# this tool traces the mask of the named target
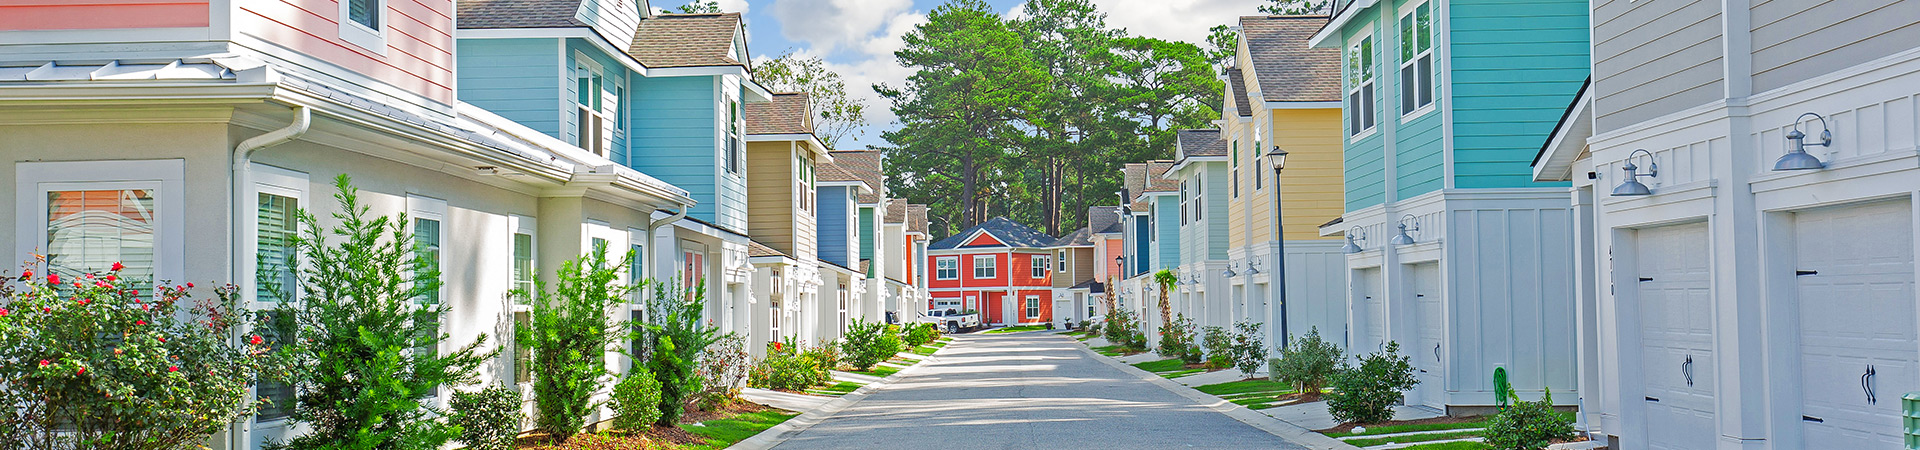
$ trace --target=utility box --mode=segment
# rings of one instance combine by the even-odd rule
[[[1902,399],[1902,418],[1906,448],[1910,450],[1920,450],[1920,392],[1911,392],[1904,395]]]

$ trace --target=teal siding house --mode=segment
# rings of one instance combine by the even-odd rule
[[[1531,181],[1531,163],[1589,76],[1588,2],[1576,0],[1337,0],[1332,21],[1312,38],[1313,47],[1342,49],[1345,214],[1322,228],[1322,235],[1347,235],[1353,243],[1348,255],[1348,340],[1355,355],[1383,351],[1392,342],[1416,367],[1421,383],[1407,395],[1406,403],[1455,412],[1473,412],[1495,404],[1494,372],[1505,372],[1522,399],[1535,399],[1549,387],[1560,404],[1578,403],[1576,336],[1563,331],[1574,328],[1575,308],[1569,184]]]
[[[537,2],[502,0],[460,0],[456,38],[457,98],[565,143],[592,152],[688,190],[695,203],[655,214],[652,230],[612,230],[635,235],[633,248],[648,254],[647,277],[677,281],[689,289],[700,283],[716,300],[709,305],[709,318],[725,332],[749,333],[752,267],[747,263],[747,237],[744,103],[770,101],[772,95],[752,81],[743,61],[749,60],[740,14],[652,14],[649,2],[626,0],[568,0]],[[550,233],[584,233],[583,239],[601,239],[591,230],[541,230]],[[600,212],[584,207],[581,213],[591,223]]]

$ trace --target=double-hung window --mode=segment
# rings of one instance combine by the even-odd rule
[[[124,279],[121,286],[149,294],[155,280],[181,279],[184,256],[184,162],[180,160],[147,160],[143,161],[26,162],[16,164],[17,187],[15,217],[24,222],[15,238],[20,260],[27,260],[29,252],[40,252],[46,257],[44,272],[78,280],[83,274],[108,272],[116,262],[125,265],[118,277]]]
[[[936,259],[936,278],[940,280],[954,280],[958,279],[958,257],[942,257]]]
[[[1376,118],[1376,94],[1374,88],[1374,45],[1373,36],[1369,35],[1359,39],[1348,46],[1346,52],[1347,106],[1349,135],[1358,136],[1374,129]]]
[[[1036,318],[1040,317],[1040,300],[1038,296],[1027,296],[1025,300],[1025,318]]]
[[[1049,260],[1049,256],[1043,255],[1033,255],[1031,262],[1031,278],[1044,278],[1047,274],[1047,270],[1050,264]]]
[[[433,288],[422,290],[414,300],[416,307],[431,310],[439,308],[445,285],[439,281],[443,258],[442,246],[444,242],[442,225],[446,219],[447,207],[446,201],[420,196],[410,195],[408,199],[409,217],[412,221],[412,233],[415,265],[412,275],[415,284],[426,283]],[[440,334],[440,317],[436,315],[420,315],[423,319],[431,321],[429,333]],[[415,353],[436,354],[438,349],[427,345],[419,345],[414,348]],[[421,397],[438,397],[440,386],[434,386]],[[422,344],[432,340],[419,335]]]
[[[530,300],[535,294],[535,218],[515,215],[508,218],[511,224],[512,266],[512,308],[514,327],[519,328],[531,327]],[[516,340],[513,350],[513,383],[531,383],[531,348]]]
[[[995,256],[989,255],[977,255],[973,257],[973,279],[991,279],[997,277],[997,260]]]
[[[1067,271],[1067,256],[1065,251],[1061,251],[1056,259],[1057,271],[1063,273]]]
[[[1402,116],[1414,114],[1433,103],[1433,54],[1431,1],[1418,5],[1400,17],[1397,27],[1399,37],[1400,107]]]
[[[628,278],[631,285],[637,288],[630,290],[629,315],[632,331],[629,347],[630,354],[636,357],[648,354],[645,325],[647,320],[646,303],[649,276],[647,275],[645,262],[647,258],[645,243],[650,236],[646,230],[636,229],[629,229],[629,249],[634,258],[629,268]],[[635,367],[642,365],[644,361],[635,360],[631,362]]]
[[[1230,194],[1232,198],[1237,198],[1241,195],[1239,186],[1240,182],[1240,146],[1237,140],[1232,143],[1232,150],[1230,158],[1231,172],[1231,179]]]
[[[729,100],[728,104],[727,141],[725,166],[727,173],[739,175],[742,165],[741,157],[742,150],[741,125],[742,121],[739,102]]]
[[[280,307],[297,301],[298,283],[294,241],[297,231],[296,215],[305,197],[306,175],[262,165],[255,165],[249,169],[254,181],[256,208],[253,227],[255,260],[253,309],[264,311],[254,333],[264,337],[273,349],[293,341],[295,330],[292,313]],[[295,401],[293,388],[287,383],[259,378],[256,382],[256,396],[270,401],[258,409],[256,420],[263,422],[284,419],[290,415]]]
[[[602,157],[609,157],[611,144],[617,127],[616,119],[618,106],[621,102],[618,91],[608,80],[600,66],[583,58],[576,63],[576,103],[575,107],[577,124],[575,144],[581,148]]]

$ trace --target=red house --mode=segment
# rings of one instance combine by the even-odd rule
[[[927,250],[928,266],[932,270],[929,288],[931,299],[930,308],[980,311],[983,322],[1000,325],[1039,324],[1052,322],[1052,249],[1048,248],[1055,239],[1041,232],[1003,217],[996,217],[930,245]]]

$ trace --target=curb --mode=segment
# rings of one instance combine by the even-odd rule
[[[1083,352],[1108,365],[1174,393],[1192,400],[1215,411],[1297,445],[1314,450],[1362,450],[1357,447],[1299,426],[1258,412],[1197,390],[1098,353],[1083,345],[1078,348]]]
[[[727,450],[764,450],[775,447],[865,398],[872,393],[890,386],[902,377],[918,370],[926,363],[938,361],[937,354],[948,347],[943,346],[933,355],[926,356],[917,363],[879,380],[861,387],[852,392],[825,403],[820,406],[727,447]]]

